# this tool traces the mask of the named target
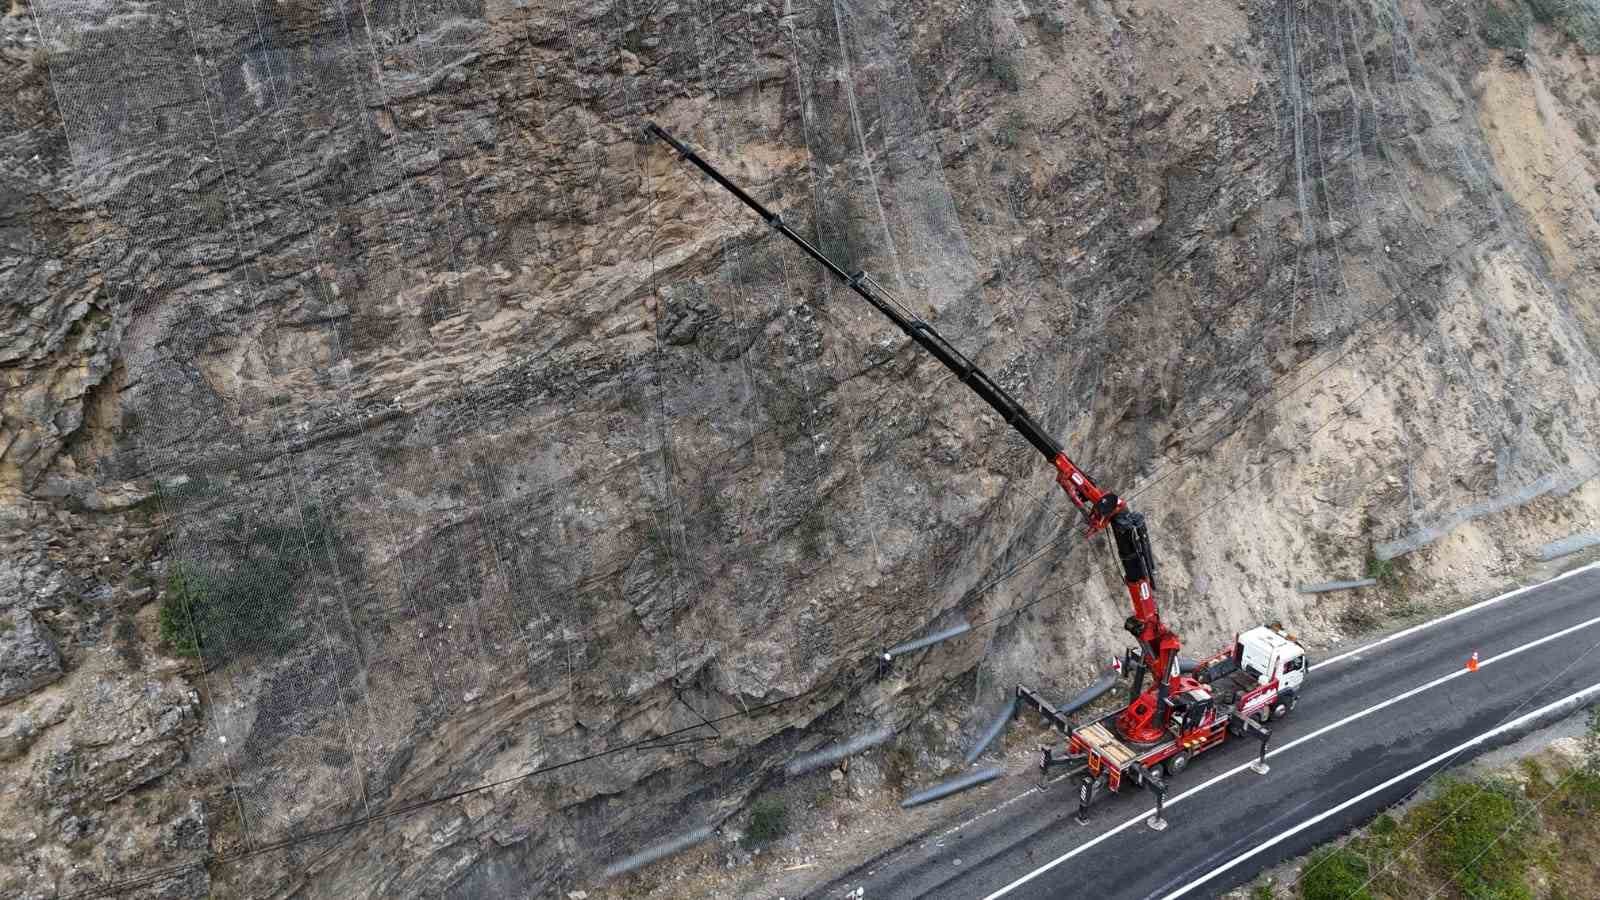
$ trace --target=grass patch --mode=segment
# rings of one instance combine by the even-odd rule
[[[1442,897],[1472,900],[1574,900],[1594,894],[1582,885],[1594,885],[1600,872],[1600,732],[1599,708],[1590,711],[1582,752],[1577,760],[1557,752],[1519,759],[1512,767],[1526,780],[1526,787],[1506,778],[1489,777],[1470,780],[1441,777],[1431,795],[1399,816],[1381,814],[1362,832],[1337,847],[1327,846],[1313,853],[1300,873],[1299,896],[1306,898],[1397,898],[1415,896],[1418,885],[1436,885]]]
[[[1374,900],[1373,895],[1367,888],[1370,868],[1363,857],[1347,847],[1327,847],[1313,853],[1299,882],[1301,897],[1305,900]]]
[[[1600,777],[1600,707],[1592,707],[1587,714],[1587,727],[1584,739],[1584,770]]]
[[[1504,780],[1466,781],[1447,778],[1436,795],[1418,806],[1408,817],[1408,824],[1422,837],[1421,856],[1439,882],[1448,882],[1467,897],[1500,900],[1533,897],[1526,878],[1534,856],[1537,822],[1517,786]]]
[[[779,798],[768,795],[757,799],[751,808],[749,824],[746,834],[746,840],[753,845],[766,844],[787,834],[789,825],[787,804]]]

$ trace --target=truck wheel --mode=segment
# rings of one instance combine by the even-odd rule
[[[1272,718],[1276,720],[1284,718],[1294,709],[1297,702],[1297,697],[1292,691],[1280,696],[1272,709]]]
[[[1185,770],[1189,762],[1190,756],[1190,752],[1186,750],[1168,758],[1163,764],[1163,769],[1166,775],[1170,777],[1178,775]]]

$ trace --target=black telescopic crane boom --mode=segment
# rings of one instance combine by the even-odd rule
[[[1180,646],[1178,638],[1160,619],[1154,594],[1154,565],[1143,517],[1129,510],[1126,502],[1114,493],[1102,489],[1066,455],[1060,444],[984,371],[952,346],[933,326],[905,307],[864,272],[848,273],[718,170],[654,123],[649,123],[645,131],[664,142],[752,210],[872,306],[958,377],[1049,461],[1056,470],[1056,481],[1087,519],[1089,534],[1108,527],[1116,544],[1134,614],[1124,626],[1140,643],[1146,668],[1156,676],[1157,688],[1144,694],[1124,712],[1119,728],[1126,737],[1139,741],[1156,740],[1171,713],[1165,702],[1172,665]]]
[[[905,308],[864,272],[848,273],[784,223],[781,216],[772,212],[690,149],[653,122],[646,126],[648,133],[670,145],[681,157],[694,165],[759,215],[769,225],[787,238],[890,320],[952,372],[1052,463],[1064,453],[1061,445],[985,372],[946,341],[932,325]]]

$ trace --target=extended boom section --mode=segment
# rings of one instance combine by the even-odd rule
[[[790,228],[778,214],[769,210],[707,162],[654,123],[646,125],[649,133],[670,145],[682,158],[691,163],[755,212],[770,226],[823,266],[842,283],[865,300],[948,369],[1001,416],[1004,421],[1022,435],[1048,460],[1065,460],[1066,470],[1082,475],[1065,456],[1060,445],[1005,391],[985,372],[946,341],[934,327],[900,303],[874,279],[861,270],[851,275]]]

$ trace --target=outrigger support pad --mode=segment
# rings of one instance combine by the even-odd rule
[[[1156,799],[1156,808],[1152,816],[1146,820],[1147,826],[1156,831],[1162,831],[1166,829],[1167,823],[1163,816],[1164,802],[1167,787],[1155,770],[1137,764],[1132,768],[1139,782],[1154,794]]]

